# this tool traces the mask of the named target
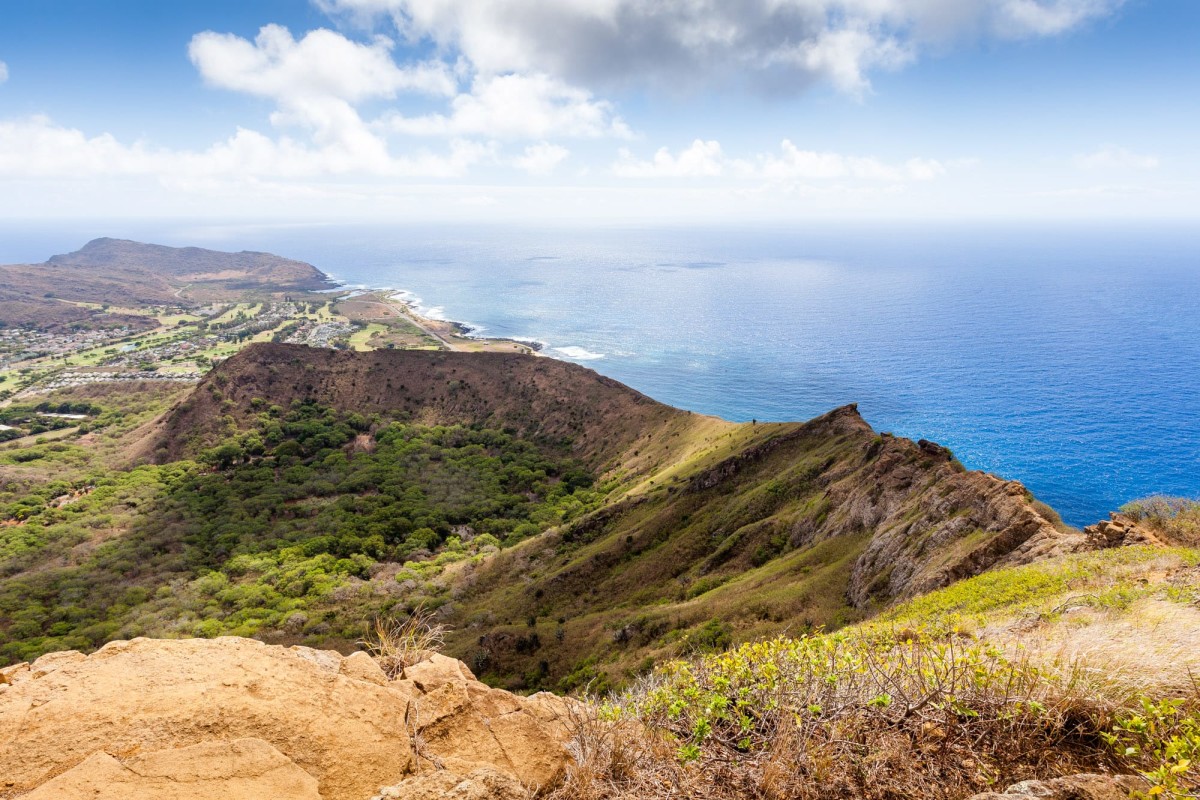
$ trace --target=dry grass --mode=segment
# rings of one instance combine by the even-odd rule
[[[1106,769],[1117,764],[1099,734],[1111,728],[1117,708],[1100,701],[1075,673],[1054,675],[1028,662],[1007,659],[998,649],[954,639],[934,641],[912,632],[890,640],[835,635],[757,643],[699,661],[667,665],[632,691],[603,707],[594,717],[578,721],[574,745],[576,762],[554,800],[582,800],[684,797],[801,799],[834,797],[891,800],[901,798],[959,798],[1024,779]]]
[[[1156,495],[1134,501],[1123,506],[1121,512],[1137,521],[1147,525],[1160,534],[1168,543],[1193,547],[1200,547],[1200,500],[1160,495]]]
[[[427,659],[442,648],[448,627],[436,621],[436,613],[419,607],[405,620],[399,621],[378,617],[374,619],[368,636],[359,642],[378,662],[389,679],[402,678],[406,668]]]
[[[1083,771],[1142,773],[1148,795],[1174,799],[1200,796],[1200,555],[1184,549],[1123,548],[989,573],[911,601],[874,620],[835,634],[749,644],[724,654],[664,665],[634,688],[576,722],[575,764],[553,800],[626,800],[667,797],[891,800],[901,798],[961,798],[1030,778],[1050,778]]]
[[[1087,605],[1088,597],[1074,598],[1076,604],[1066,606],[1055,619],[1030,626],[1012,626],[1002,630],[986,630],[982,634],[1013,652],[1019,649],[1047,666],[1076,665],[1076,669],[1093,674],[1108,695],[1182,696],[1194,689],[1194,676],[1200,675],[1200,607],[1153,597],[1139,598],[1127,608],[1117,610]]]

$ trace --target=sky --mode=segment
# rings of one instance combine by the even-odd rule
[[[0,213],[9,219],[189,217],[318,220],[789,222],[830,219],[1196,220],[1200,207],[1200,1],[1190,0],[177,0],[0,0]]]

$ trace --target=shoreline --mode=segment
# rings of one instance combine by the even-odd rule
[[[484,351],[515,352],[536,356],[546,356],[546,343],[539,340],[489,336],[476,332],[481,329],[468,322],[436,317],[422,311],[419,299],[411,290],[393,287],[368,287],[361,284],[352,284],[324,273],[331,282],[337,283],[336,291],[344,292],[340,302],[350,302],[363,297],[367,303],[379,304],[392,312],[444,349],[453,352],[473,352]],[[365,317],[356,321],[378,324],[380,319],[386,320],[392,317]]]

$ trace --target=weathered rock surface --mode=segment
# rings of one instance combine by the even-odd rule
[[[853,566],[846,595],[855,606],[865,608],[879,602],[912,597],[994,568],[1014,566],[1080,549],[1085,543],[1082,535],[1058,530],[1034,505],[1024,486],[986,473],[964,470],[946,448],[925,440],[913,441],[885,434],[877,436],[853,406],[845,406],[806,424],[805,435],[828,439],[845,437],[863,449],[866,457],[830,468],[822,478],[831,512],[818,526],[792,533],[799,541],[816,541],[868,531],[873,535]]]
[[[242,739],[230,742],[216,742],[134,756],[123,762],[106,753],[96,753],[66,772],[48,781],[24,796],[25,800],[137,800],[169,797],[175,800],[226,800],[241,797],[282,798],[290,800],[320,800],[317,780],[269,744],[259,739]]]
[[[411,724],[415,726],[419,754],[438,767],[466,775],[475,765],[484,764],[513,777],[526,786],[546,786],[558,777],[565,762],[562,744],[569,736],[569,701],[546,692],[524,698],[477,683],[465,664],[436,654],[431,660],[405,669],[405,679],[396,683],[413,687]]]
[[[1133,791],[1146,789],[1146,783],[1135,776],[1123,775],[1119,776],[1092,774],[1081,774],[1045,781],[1029,780],[1014,785],[1001,792],[988,792],[975,795],[969,800],[1017,800],[1021,798],[1043,798],[1047,800],[1129,800]]]
[[[427,773],[412,778],[397,786],[385,787],[371,800],[483,800],[526,800],[531,797],[530,792],[514,779],[488,768],[480,768],[465,777],[444,770]]]
[[[273,646],[246,639],[224,638],[211,640],[113,642],[91,656],[58,652],[2,671],[7,683],[0,685],[0,798],[170,798],[227,800],[274,798],[366,800],[388,786],[392,797],[511,798],[556,780],[565,764],[570,702],[547,694],[524,699],[480,684],[463,664],[440,655],[409,668],[403,680],[390,681],[367,655]]]
[[[1170,543],[1164,541],[1158,533],[1129,516],[1118,512],[1110,513],[1110,519],[1101,521],[1084,529],[1084,534],[1092,546],[1098,549],[1138,545],[1166,546]]]

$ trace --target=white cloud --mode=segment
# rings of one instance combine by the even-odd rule
[[[190,58],[207,82],[215,86],[271,98],[286,104],[333,97],[353,104],[375,97],[393,97],[400,91],[449,96],[456,93],[456,82],[449,68],[439,60],[400,67],[391,58],[392,41],[381,37],[368,44],[357,43],[335,32],[323,29],[311,31],[298,41],[281,25],[267,25],[262,28],[253,43],[235,35],[206,32],[195,35],[189,45]]]
[[[590,93],[543,74],[526,75],[507,74],[476,77],[469,93],[460,94],[452,100],[449,114],[437,113],[409,118],[397,112],[385,115],[380,121],[383,128],[392,132],[418,136],[485,135],[492,137],[538,139],[550,136],[630,138],[630,129],[615,113],[610,103],[594,99]]]
[[[314,141],[335,170],[368,169],[389,170],[388,144],[369,129],[354,105],[373,98],[390,98],[403,91],[446,96],[454,95],[457,86],[447,66],[438,61],[399,68],[390,56],[391,41],[378,37],[371,45],[358,44],[337,33],[319,28],[297,41],[286,28],[276,25],[263,26],[253,43],[235,35],[206,32],[194,36],[189,46],[189,56],[205,80],[213,86],[270,98],[279,107],[270,119],[275,126],[299,126],[312,130]]]
[[[997,4],[995,25],[999,33],[1019,37],[1059,35],[1090,21],[1110,15],[1123,5],[1124,0],[1002,0]]]
[[[977,37],[1024,38],[1059,35],[1114,13],[1126,0],[655,0],[371,0],[315,0],[326,12],[346,15],[360,23],[389,17],[400,34],[412,40],[429,40],[444,52],[460,52],[481,74],[546,73],[578,85],[656,82],[673,87],[689,83],[745,81],[774,92],[800,89],[821,80],[857,96],[868,90],[871,71],[900,68],[931,47]]]
[[[8,80],[9,74],[8,68],[6,63],[0,60],[0,85]]]
[[[613,173],[620,177],[634,178],[689,177],[718,177],[726,172],[727,162],[719,142],[696,139],[691,145],[676,156],[667,147],[659,148],[651,161],[637,160],[627,148],[620,151],[617,163],[613,167]]]
[[[558,166],[569,157],[570,151],[564,147],[546,142],[542,142],[525,148],[523,155],[513,160],[514,165],[532,175],[544,176],[553,173]]]
[[[1077,168],[1085,170],[1151,170],[1156,169],[1161,165],[1158,156],[1139,154],[1109,144],[1090,153],[1076,155],[1073,162]]]
[[[258,178],[278,180],[312,179],[345,174],[358,174],[370,177],[456,178],[465,175],[472,166],[497,159],[496,145],[462,140],[451,141],[444,154],[424,150],[398,157],[371,150],[351,150],[342,143],[313,147],[286,137],[274,139],[253,130],[239,129],[235,135],[202,151],[157,150],[139,142],[126,146],[107,133],[91,137],[78,130],[59,126],[43,115],[22,120],[0,122],[0,175],[7,177],[47,177],[74,178],[153,176],[164,183],[185,187],[211,180]]]
[[[947,173],[946,165],[941,161],[923,158],[913,158],[901,164],[888,164],[872,157],[849,156],[837,153],[802,150],[785,138],[778,153],[759,154],[751,159],[734,159],[726,156],[719,142],[696,140],[676,156],[667,148],[660,148],[650,160],[639,160],[628,150],[622,149],[612,169],[616,176],[630,178],[676,178],[721,177],[775,181],[848,179],[882,182],[930,181]]]

